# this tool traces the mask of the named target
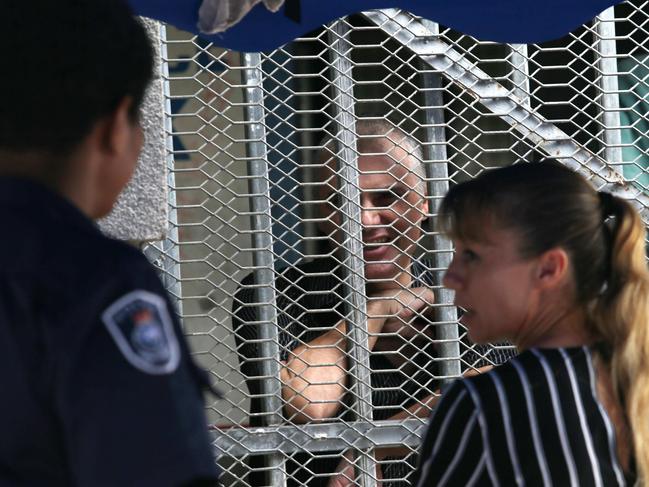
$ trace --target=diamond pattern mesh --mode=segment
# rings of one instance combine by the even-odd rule
[[[325,485],[334,469],[364,485],[407,485],[425,420],[444,380],[497,361],[512,352],[507,343],[481,348],[471,345],[452,305],[452,296],[441,287],[441,276],[451,257],[451,245],[434,230],[435,215],[447,187],[491,168],[550,155],[585,174],[595,185],[634,200],[646,214],[647,200],[649,57],[647,1],[623,3],[562,39],[540,45],[503,45],[474,39],[398,10],[371,11],[335,22],[273,52],[262,54],[229,52],[169,27],[164,45],[167,60],[173,161],[169,180],[171,227],[169,239],[144,249],[161,270],[171,294],[175,295],[191,347],[226,397],[207,404],[226,485]]]

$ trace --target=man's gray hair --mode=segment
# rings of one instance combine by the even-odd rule
[[[386,119],[361,119],[356,122],[354,131],[357,137],[357,144],[359,153],[363,153],[361,146],[367,152],[367,147],[377,146],[387,139],[405,151],[411,161],[409,169],[417,175],[420,182],[418,190],[421,194],[426,194],[425,180],[426,174],[423,160],[424,156],[422,147],[416,139]],[[329,134],[322,139],[318,147],[318,160],[323,161],[336,156],[337,148],[335,144],[336,136]],[[405,161],[394,161],[402,164]]]

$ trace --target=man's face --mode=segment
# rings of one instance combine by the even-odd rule
[[[365,263],[365,276],[368,281],[387,281],[382,287],[394,285],[394,279],[408,274],[402,272],[408,269],[421,234],[420,221],[427,216],[428,206],[423,191],[424,186],[420,177],[413,171],[418,163],[401,148],[388,141],[375,143],[366,150],[359,145],[360,154],[358,160],[360,176],[359,181],[361,193],[361,222],[363,229],[363,259]],[[342,240],[340,209],[341,200],[337,190],[337,178],[334,171],[335,161],[331,160],[323,169],[322,174],[321,200],[327,200],[321,203],[322,230],[339,244]]]

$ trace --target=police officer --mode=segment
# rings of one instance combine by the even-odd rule
[[[177,486],[216,485],[218,473],[210,446],[202,400],[203,375],[193,363],[169,300],[151,265],[135,248],[103,236],[92,221],[107,214],[133,171],[144,137],[137,116],[145,88],[152,76],[152,50],[144,30],[122,0],[3,0],[1,9],[0,128],[0,294],[0,486]]]

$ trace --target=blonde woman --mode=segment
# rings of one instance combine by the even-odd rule
[[[421,450],[417,485],[422,486],[569,486],[621,486],[644,482],[649,474],[649,337],[647,320],[649,279],[645,257],[645,226],[636,211],[625,201],[610,194],[595,191],[585,179],[554,161],[516,165],[490,171],[471,181],[455,186],[446,197],[441,210],[444,229],[455,243],[456,254],[445,276],[445,285],[455,291],[455,303],[466,311],[461,317],[473,341],[483,343],[506,339],[517,345],[521,355],[483,375],[457,381],[449,388],[434,414]]]

